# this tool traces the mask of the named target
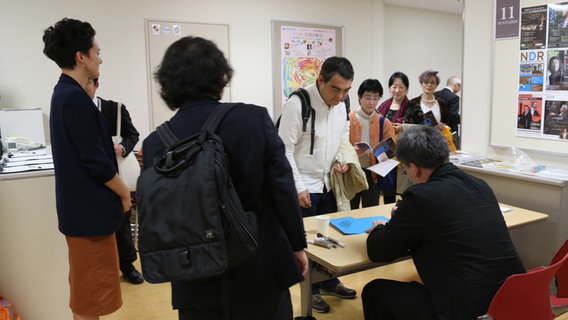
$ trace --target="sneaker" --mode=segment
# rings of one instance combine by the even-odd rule
[[[356,290],[351,289],[346,287],[340,282],[338,285],[330,289],[326,289],[320,288],[320,294],[323,295],[331,295],[336,296],[343,299],[352,299],[356,297]]]
[[[320,313],[325,313],[329,312],[330,308],[329,304],[326,303],[322,298],[320,294],[313,294],[312,297],[312,311]]]

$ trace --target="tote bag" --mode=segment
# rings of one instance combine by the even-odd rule
[[[119,175],[122,179],[131,192],[135,192],[137,180],[140,173],[140,167],[138,162],[133,152],[131,152],[125,157],[117,156],[118,170]],[[117,102],[117,114],[116,135],[112,137],[114,144],[120,143],[122,141],[122,137],[120,136],[121,128],[121,112],[122,104]]]

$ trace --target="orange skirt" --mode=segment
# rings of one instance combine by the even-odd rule
[[[109,314],[119,309],[122,305],[122,301],[120,285],[119,262],[115,234],[101,236],[88,236],[82,237],[66,236],[68,246],[70,270],[69,272],[70,294],[70,308],[75,314],[89,316],[100,316]]]

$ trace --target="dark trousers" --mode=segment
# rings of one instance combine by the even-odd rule
[[[430,295],[423,285],[417,282],[402,282],[391,280],[381,279],[377,279],[366,284],[362,292],[362,301],[365,320],[413,320],[417,319],[426,320],[435,320],[436,316]]]
[[[302,208],[303,216],[306,217],[317,215],[337,212],[337,204],[336,199],[332,191],[328,191],[324,189],[324,192],[320,193],[310,193],[310,197],[312,205],[312,208]],[[334,279],[327,280],[317,283],[312,283],[312,294],[319,294],[320,287],[326,289],[330,289],[336,286],[340,281],[336,278],[332,278]]]
[[[201,305],[198,303],[188,308],[178,309],[178,314],[179,320],[226,320],[223,316],[223,312],[227,313],[226,307],[231,307],[228,312],[230,320],[288,320],[292,319],[293,315],[292,305],[290,293],[288,288],[280,293],[275,294],[262,301],[251,301],[246,304],[229,304],[223,303],[220,305],[215,304],[211,305]]]
[[[368,190],[364,190],[356,194],[354,198],[350,202],[351,209],[357,209],[361,207],[363,208],[378,205],[379,203],[380,192],[384,193],[383,194],[383,203],[385,204],[394,203],[396,200],[396,168],[388,174],[392,176],[389,177],[393,184],[388,186],[384,183],[381,184],[383,177],[379,177],[379,183],[375,183],[372,176],[372,172],[364,169],[369,188]]]
[[[383,181],[381,183],[381,179],[386,179],[382,177],[379,177],[379,186],[380,190],[383,194],[383,202],[384,204],[395,203],[396,201],[396,191],[397,185],[396,187],[397,177],[397,168],[395,168],[386,176],[389,176],[389,180],[393,183],[386,185],[388,184]]]
[[[368,170],[364,170],[365,172],[369,188],[368,190],[364,190],[356,194],[354,198],[350,202],[351,209],[356,209],[360,208],[360,206],[364,208],[372,206],[377,206],[379,203],[380,192],[378,183],[374,183],[373,177],[372,176],[372,172]]]
[[[131,211],[125,214],[124,222],[122,228],[116,232],[116,238],[118,253],[119,257],[120,269],[123,274],[129,272],[134,268],[133,263],[137,258],[136,251],[133,240],[130,223]]]

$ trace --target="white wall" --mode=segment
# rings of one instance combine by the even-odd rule
[[[462,51],[463,19],[461,15],[393,6],[386,6],[385,11],[389,13],[385,17],[385,36],[384,57],[385,73],[382,82],[387,87],[390,75],[397,71],[403,72],[409,77],[410,85],[408,96],[411,100],[423,92],[417,77],[427,69],[438,71],[441,82],[438,90],[445,87],[446,80],[451,76],[461,76],[462,62]]]
[[[233,101],[244,101],[267,106],[272,113],[271,34],[271,20],[309,22],[344,26],[344,52],[355,67],[354,93],[362,80],[371,77],[378,79],[385,84],[397,63],[387,63],[388,59],[396,58],[398,54],[386,53],[385,44],[391,37],[391,46],[396,45],[402,51],[415,51],[415,42],[408,40],[414,30],[424,29],[433,30],[437,21],[443,18],[446,29],[456,30],[462,27],[458,17],[425,10],[413,10],[412,18],[421,22],[420,27],[403,26],[408,24],[408,19],[402,19],[405,9],[383,5],[382,0],[361,0],[349,2],[334,0],[301,1],[221,0],[205,3],[195,0],[172,0],[159,2],[144,0],[102,0],[92,3],[70,0],[41,1],[37,0],[0,1],[0,36],[1,41],[0,60],[0,107],[22,108],[41,107],[45,115],[46,131],[51,92],[60,72],[55,63],[43,56],[42,31],[64,17],[70,17],[91,22],[97,32],[97,39],[102,49],[101,84],[98,95],[125,103],[132,115],[134,123],[143,138],[150,132],[148,114],[148,85],[147,81],[144,19],[178,20],[187,22],[228,24],[230,36],[230,61],[236,71],[232,84]],[[431,67],[441,70],[446,66],[453,73],[462,64],[437,55],[428,59],[431,64],[418,63],[423,59],[415,55],[403,69],[415,78],[422,70]],[[454,50],[456,43],[445,43],[442,36],[436,41],[443,51]],[[395,26],[385,24],[385,19],[392,14],[402,18]],[[438,27],[431,35],[432,43],[437,37]],[[398,30],[405,32],[397,37]]]
[[[41,39],[43,30],[65,16],[89,21],[97,31],[97,39],[102,49],[101,87],[98,92],[100,96],[123,101],[131,112],[135,125],[144,137],[149,132],[147,83],[144,18],[187,21],[191,22],[228,24],[230,32],[230,60],[236,72],[232,84],[232,93],[234,101],[245,101],[267,106],[272,110],[271,41],[271,19],[301,21],[345,26],[345,54],[353,62],[356,72],[356,82],[370,76],[374,69],[373,50],[373,20],[375,6],[372,0],[364,0],[349,4],[340,0],[301,1],[242,1],[220,0],[206,4],[196,0],[146,1],[128,0],[114,1],[104,0],[93,3],[65,0],[51,1],[23,0],[19,1],[3,1],[0,5],[0,37],[2,41],[0,53],[0,107],[41,107],[47,116],[52,89],[58,78],[59,70],[56,65],[42,54],[43,44]]]
[[[470,0],[464,2],[464,36],[462,94],[462,149],[475,153],[484,154],[493,151],[489,146],[490,142],[492,68],[492,46],[493,38],[492,34],[493,8],[493,1],[480,1]]]

